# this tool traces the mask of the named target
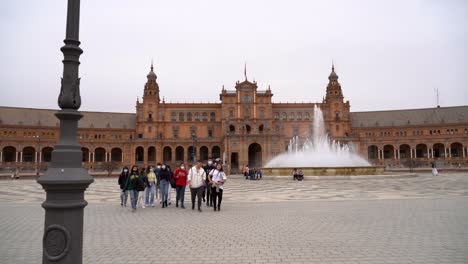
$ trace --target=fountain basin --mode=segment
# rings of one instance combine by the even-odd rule
[[[305,177],[306,176],[358,176],[358,175],[362,176],[369,175],[369,176],[382,175],[384,172],[384,166],[352,166],[348,167],[300,167]],[[274,167],[270,168],[262,168],[262,172],[264,176],[277,176],[292,177],[293,175],[292,170],[293,172],[294,167]]]

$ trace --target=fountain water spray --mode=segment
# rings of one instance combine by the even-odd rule
[[[302,145],[298,136],[293,137],[289,143],[287,152],[277,156],[267,163],[266,168],[295,167],[346,167],[367,166],[371,166],[367,161],[356,153],[352,147],[346,144],[340,144],[339,142],[331,141],[326,132],[323,114],[320,108],[315,105],[314,108],[312,137],[304,139]]]

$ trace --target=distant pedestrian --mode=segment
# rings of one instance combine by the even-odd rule
[[[176,181],[176,207],[178,207],[180,201],[181,208],[185,210],[184,203],[185,188],[187,184],[187,175],[188,173],[185,167],[184,163],[181,163],[178,169],[176,169],[173,175],[173,177]]]
[[[436,167],[436,165],[433,161],[432,166],[432,176],[437,176],[438,175],[438,171]]]
[[[120,187],[121,191],[120,196],[121,201],[121,205],[122,207],[126,207],[127,205],[128,193],[129,192],[125,190],[125,184],[129,175],[129,170],[127,166],[123,167],[122,171],[118,179],[118,183]]]
[[[244,174],[246,181],[249,177],[250,173],[250,169],[248,165],[245,165],[244,170]]]
[[[170,183],[170,179],[172,176],[171,172],[170,172],[165,164],[162,164],[161,169],[159,173],[160,181],[161,198],[162,204],[162,208],[167,208],[168,204],[168,200],[167,202],[168,196],[168,190]]]
[[[147,186],[145,200],[145,206],[149,206],[153,207],[155,206],[154,202],[155,198],[156,186],[156,175],[152,166],[150,166],[148,170],[149,171],[147,175]]]
[[[202,193],[204,186],[205,182],[206,174],[203,168],[202,167],[202,163],[200,160],[196,162],[196,165],[191,168],[188,174],[188,183],[191,193],[192,210],[196,209],[195,208],[195,199],[197,196],[198,202],[198,212],[202,212],[201,208],[202,198]]]
[[[262,177],[262,172],[261,168],[258,168],[256,171],[256,180],[260,180]]]
[[[131,201],[132,212],[135,212],[137,205],[138,194],[137,187],[140,183],[140,177],[139,173],[138,168],[135,164],[131,169],[129,177],[127,177],[127,180],[125,184],[124,190],[129,192]]]
[[[214,211],[218,210],[219,212],[223,195],[224,185],[224,184],[227,179],[226,175],[224,172],[221,164],[217,164],[217,165],[216,169],[212,170],[209,175],[211,191],[214,209]]]
[[[160,180],[159,173],[161,169],[161,163],[157,163],[156,170],[155,168],[156,180],[156,187],[155,196],[157,203],[161,203],[161,199],[160,184]]]
[[[296,180],[297,178],[297,168],[294,168],[292,173],[293,175],[293,180]]]

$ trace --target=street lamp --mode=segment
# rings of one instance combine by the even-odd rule
[[[60,93],[58,99],[58,105],[62,109],[55,113],[60,121],[60,135],[59,140],[52,153],[51,165],[45,173],[38,180],[46,192],[46,199],[42,206],[45,210],[45,218],[43,242],[43,254],[42,263],[52,263],[56,264],[69,263],[78,264],[82,263],[83,233],[83,210],[87,203],[84,199],[84,191],[94,180],[82,166],[82,153],[81,148],[77,141],[77,135],[78,121],[84,116],[78,110],[81,104],[81,100],[79,86],[80,82],[79,73],[79,58],[82,52],[79,39],[79,26],[80,0],[68,0],[65,46],[60,49],[64,55],[63,66],[63,75]]]
[[[196,144],[196,133],[194,132],[191,133],[192,141],[192,159],[194,164],[196,161],[196,148],[195,150]]]

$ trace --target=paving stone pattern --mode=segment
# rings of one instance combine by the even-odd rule
[[[321,263],[468,263],[468,175],[458,174],[447,174],[435,178],[428,175],[412,178],[360,180],[319,180],[295,182],[286,179],[278,180],[246,181],[239,177],[232,177],[226,186],[226,191],[221,212],[214,212],[204,205],[202,214],[189,208],[184,210],[171,205],[168,209],[156,208],[139,209],[134,213],[118,204],[118,194],[114,179],[97,179],[85,196],[90,203],[85,210],[84,263]],[[0,235],[3,241],[0,245],[0,263],[40,263],[44,215],[40,203],[44,198],[44,193],[34,180],[0,181]]]

